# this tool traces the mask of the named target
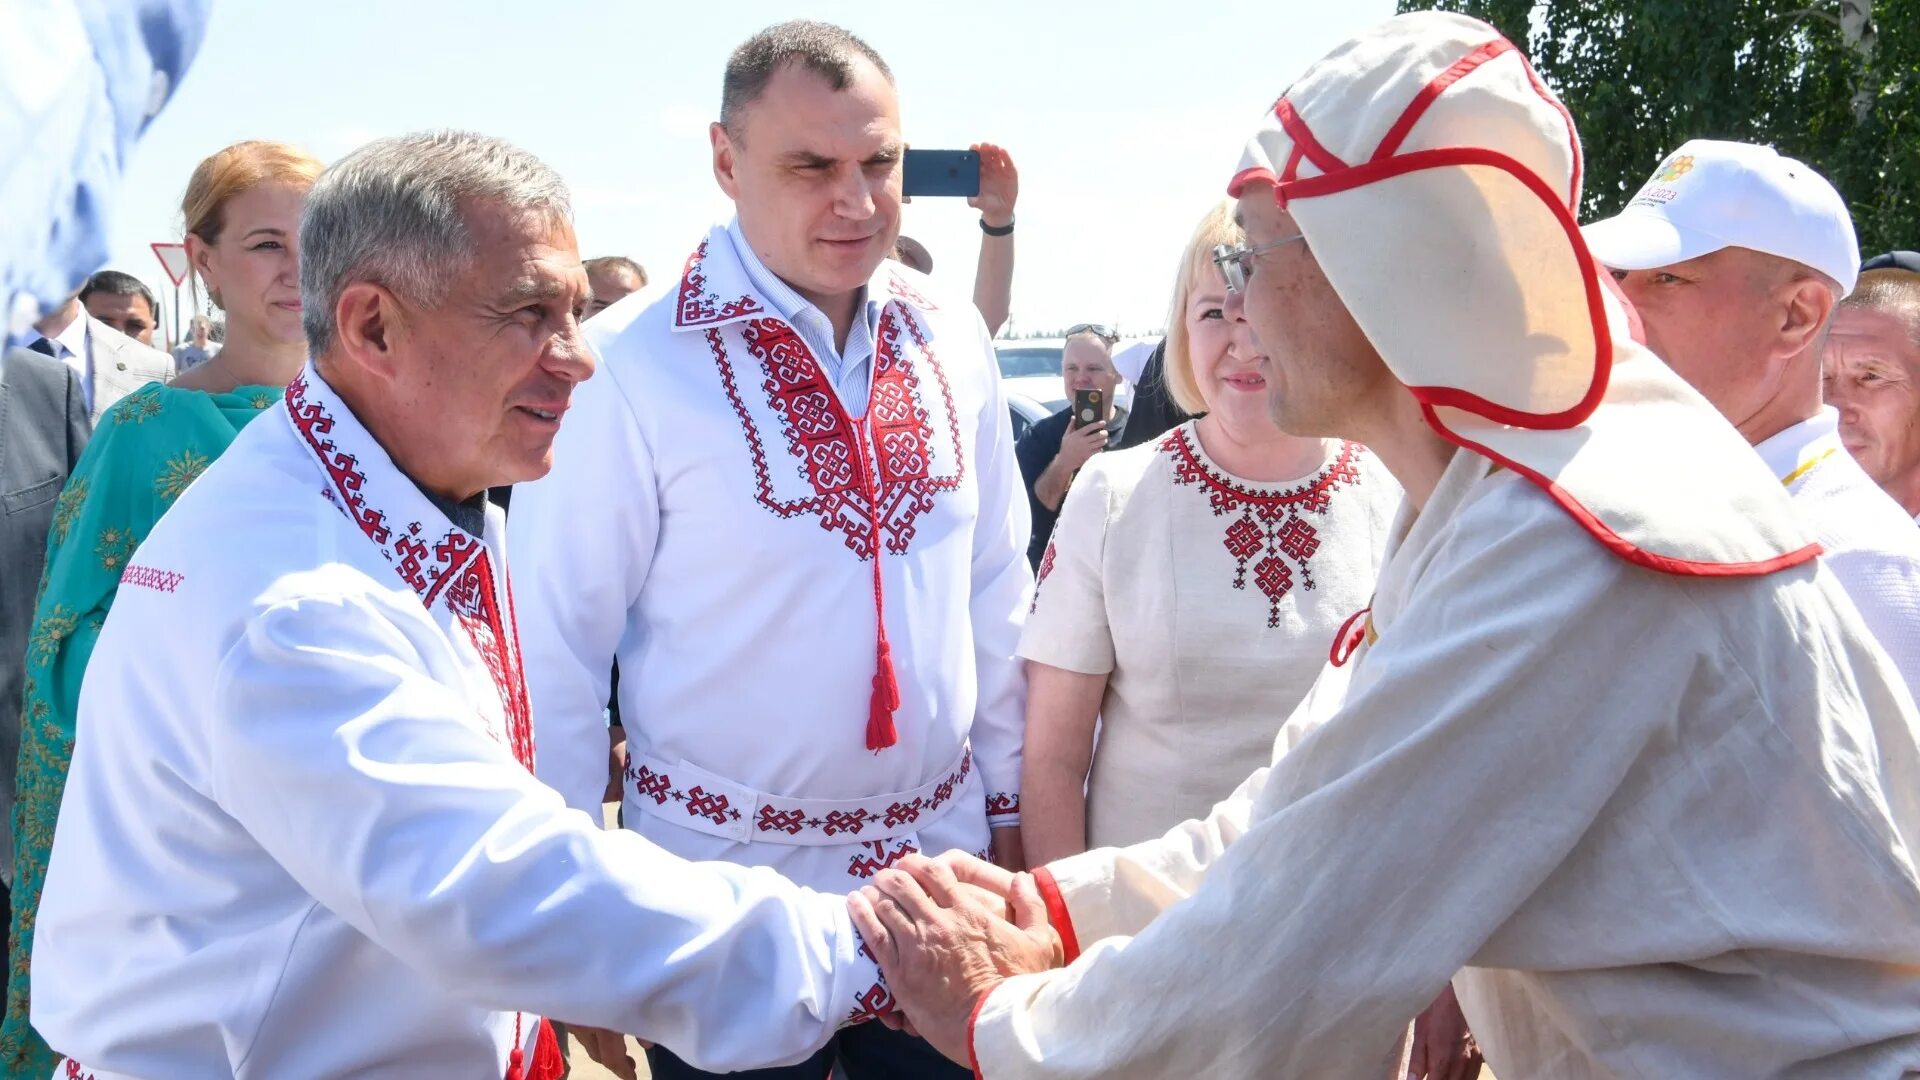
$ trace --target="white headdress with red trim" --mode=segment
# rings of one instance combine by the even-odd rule
[[[1604,546],[1629,561],[1667,572],[1714,575],[1761,574],[1810,559],[1818,550],[1795,521],[1785,494],[1741,437],[1703,399],[1635,341],[1634,316],[1587,250],[1576,220],[1582,159],[1572,118],[1515,48],[1487,24],[1457,14],[1424,12],[1389,19],[1333,50],[1287,90],[1251,142],[1228,191],[1237,197],[1249,184],[1272,184],[1277,201],[1294,219],[1332,286],[1393,373],[1420,400],[1428,421],[1442,436],[1516,471],[1542,487]]]

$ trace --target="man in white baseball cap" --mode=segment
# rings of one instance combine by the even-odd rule
[[[1797,510],[1873,635],[1898,666],[1909,689],[1920,696],[1920,530],[1843,448],[1837,410],[1822,403],[1822,360],[1836,304],[1856,285],[1860,260],[1851,216],[1841,195],[1815,170],[1766,146],[1694,139],[1670,154],[1619,215],[1583,229],[1590,249],[1610,269],[1643,321],[1650,347],[1718,409],[1751,443],[1791,494]]]
[[[1504,1078],[1894,1076],[1920,1069],[1920,766],[1915,705],[1821,563],[1783,488],[1710,406],[1642,346],[1575,223],[1581,161],[1572,121],[1513,47],[1481,21],[1427,11],[1395,18],[1345,42],[1294,82],[1255,134],[1231,186],[1248,245],[1219,258],[1233,292],[1225,314],[1248,322],[1271,354],[1269,404],[1284,430],[1365,441],[1407,490],[1372,603],[1276,743],[1283,753],[1210,814],[1143,845],[1084,853],[1015,877],[964,855],[906,859],[849,906],[914,1028],[988,1079],[1074,1077],[1386,1077],[1388,1047],[1450,981],[1490,1066]],[[1013,923],[954,890],[956,879],[1007,890]]]

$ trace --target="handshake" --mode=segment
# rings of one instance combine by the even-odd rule
[[[980,998],[1006,977],[1049,970],[1064,963],[1064,945],[1050,923],[1038,886],[1030,874],[1012,872],[956,849],[934,859],[914,854],[875,876],[874,883],[848,896],[851,918],[883,972],[898,1012],[882,1016],[882,1022],[919,1036],[957,1063],[969,1064],[969,1021]]]

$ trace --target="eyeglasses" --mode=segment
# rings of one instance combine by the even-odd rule
[[[1063,337],[1069,338],[1082,333],[1091,333],[1101,338],[1110,344],[1118,341],[1119,335],[1110,328],[1101,324],[1081,323],[1068,328]]]
[[[1220,269],[1231,293],[1243,292],[1252,273],[1252,257],[1256,255],[1296,241],[1304,240],[1304,234],[1297,234],[1256,247],[1231,248],[1225,245],[1217,245],[1213,251],[1213,260]]]

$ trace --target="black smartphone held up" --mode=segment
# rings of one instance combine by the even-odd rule
[[[932,197],[947,196],[970,197],[979,195],[980,163],[978,154],[971,150],[920,150],[911,148],[905,151],[903,169],[903,195]]]
[[[1104,419],[1104,392],[1097,388],[1075,390],[1073,404],[1074,415],[1070,423],[1070,429],[1077,430]]]

